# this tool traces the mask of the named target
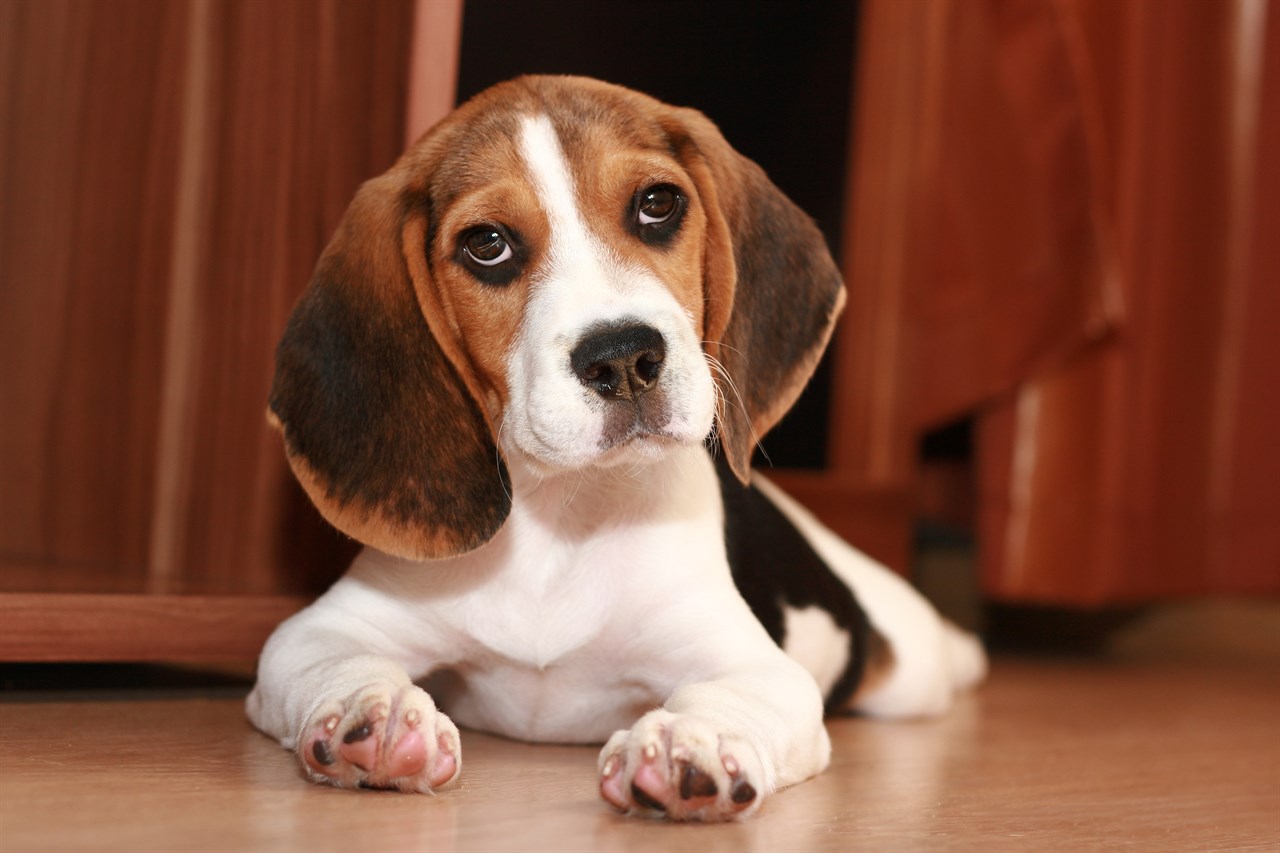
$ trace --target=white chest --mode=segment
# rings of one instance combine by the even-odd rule
[[[484,547],[443,567],[431,585],[431,619],[442,620],[464,646],[457,656],[473,666],[492,659],[541,671],[590,646],[617,657],[641,640],[650,622],[645,613],[671,612],[687,602],[691,580],[725,573],[718,490],[710,464],[700,447],[635,481],[605,473],[592,482],[570,477],[563,482],[543,482],[516,498],[511,515],[499,534]]]
[[[599,739],[664,698],[688,669],[688,655],[702,656],[713,614],[744,607],[735,593],[724,556],[721,512],[714,472],[700,447],[665,472],[652,472],[645,482],[616,481],[544,484],[530,494],[518,495],[510,517],[498,535],[480,550],[445,563],[415,567],[411,609],[424,652],[434,657],[423,669],[448,672],[431,691],[458,722],[516,737],[560,741]]]

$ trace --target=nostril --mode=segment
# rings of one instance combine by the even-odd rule
[[[599,393],[606,396],[616,396],[621,384],[621,378],[617,370],[607,363],[598,363],[589,366],[579,374],[581,381],[586,385],[594,389]]]
[[[660,354],[648,352],[640,356],[635,365],[635,373],[638,379],[649,387],[656,382],[661,371],[663,358]]]

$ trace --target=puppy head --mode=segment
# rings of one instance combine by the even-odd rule
[[[293,313],[278,350],[270,407],[295,473],[324,516],[347,534],[389,553],[421,559],[455,555],[480,546],[497,532],[511,508],[505,458],[552,472],[657,459],[671,445],[700,443],[716,425],[722,451],[745,482],[754,445],[793,403],[820,357],[844,297],[840,278],[816,228],[698,112],[667,106],[630,90],[580,78],[528,77],[494,87],[470,101],[425,135],[388,173],[363,185]]]

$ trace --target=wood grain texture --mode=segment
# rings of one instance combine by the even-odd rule
[[[913,261],[909,246],[922,133],[919,127],[924,82],[931,65],[927,41],[928,23],[942,11],[938,2],[898,3],[886,0],[863,3],[859,33],[855,104],[846,199],[843,272],[849,293],[846,308],[833,342],[833,394],[829,434],[828,465],[835,480],[909,493],[913,474],[915,433],[909,398],[908,341],[904,330]]]
[[[1280,402],[1273,390],[1280,360],[1280,291],[1276,287],[1280,242],[1275,241],[1280,175],[1275,104],[1280,93],[1280,19],[1273,3],[1262,17],[1257,4],[1170,0],[1159,5],[1067,0],[1058,4],[1063,18],[1074,22],[1079,47],[1096,77],[1106,157],[1114,170],[1104,202],[1117,231],[1116,276],[1127,316],[1119,336],[1023,386],[1016,401],[1002,401],[982,416],[978,432],[984,584],[987,594],[1004,600],[1090,606],[1207,593],[1274,594],[1280,590],[1280,449]]]
[[[912,374],[909,378],[913,421],[922,428],[946,424],[1001,396],[1115,330],[1123,315],[1115,274],[1113,220],[1106,215],[1105,156],[1093,81],[1057,4],[1038,0],[976,0],[964,4],[942,3],[934,16],[924,97],[917,103],[921,155],[907,201],[914,208],[908,300]]]
[[[152,494],[167,288],[179,129],[177,106],[183,77],[181,51],[188,6],[129,1],[108,5],[55,0],[49,3],[0,3],[0,90],[4,112],[0,122],[0,432],[0,554],[41,555],[51,561],[96,559],[125,575],[145,573]]]
[[[264,3],[250,1],[217,3],[213,8],[208,103],[210,126],[203,204],[207,206],[195,294],[195,326],[182,332],[199,341],[190,368],[189,451],[170,463],[180,465],[179,512],[173,517],[170,551],[184,576],[210,581],[266,577],[289,583],[308,577],[320,583],[332,578],[346,560],[335,534],[326,533],[288,472],[277,436],[265,425],[264,412],[276,343],[288,313],[358,184],[390,167],[402,148],[412,5],[406,0],[374,2]]]
[[[996,666],[991,682],[942,719],[902,724],[843,718],[830,723],[836,756],[828,773],[771,798],[756,818],[742,825],[680,826],[615,817],[596,797],[594,749],[523,744],[464,732],[465,762],[461,787],[434,797],[327,789],[303,782],[290,755],[247,725],[239,699],[115,694],[106,701],[9,701],[0,705],[0,848],[17,851],[132,850],[582,850],[765,851],[1119,849],[1186,850],[1270,849],[1280,843],[1280,745],[1273,726],[1280,713],[1280,685],[1274,665],[1238,669],[1162,664],[1007,662]]]
[[[90,564],[136,590],[185,582],[233,588],[320,588],[348,562],[352,547],[320,522],[286,468],[278,439],[264,421],[275,344],[288,312],[356,187],[394,162],[403,145],[414,1],[191,0],[187,2],[0,2],[0,366],[0,564],[42,564],[52,576]]]
[[[0,661],[96,661],[179,662],[246,661],[256,659],[270,633],[282,621],[303,608],[309,602],[305,598],[267,595],[247,596],[136,594],[0,592]]]

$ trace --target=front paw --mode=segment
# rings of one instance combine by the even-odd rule
[[[338,701],[321,706],[303,727],[296,752],[305,770],[312,780],[342,787],[390,788],[408,792],[428,792],[448,786],[458,778],[461,768],[460,738],[456,727],[448,717],[438,711],[427,693],[412,683],[404,686],[382,683],[367,686]]]
[[[757,810],[763,797],[764,775],[756,749],[743,740],[723,735],[709,720],[657,710],[645,715],[632,729],[616,732],[600,752],[600,795],[617,810],[626,813],[681,820],[719,821],[744,818]]]

